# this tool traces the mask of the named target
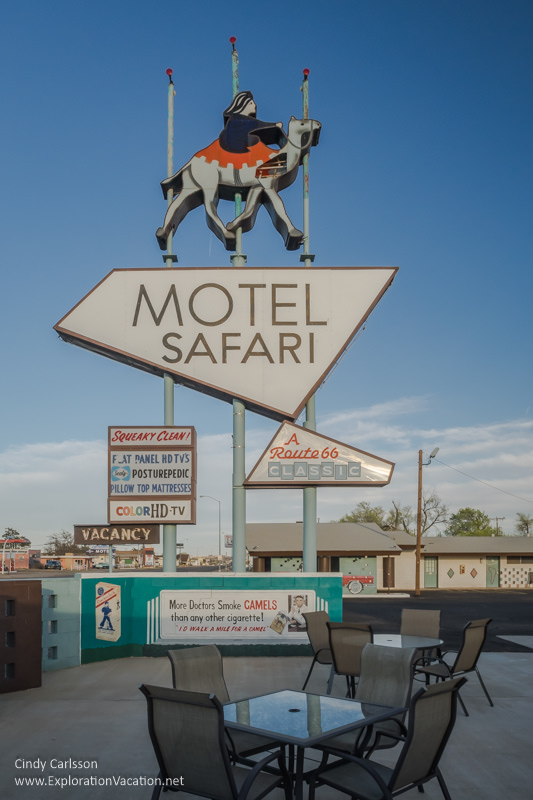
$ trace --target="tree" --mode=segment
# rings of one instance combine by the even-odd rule
[[[81,554],[86,552],[86,546],[74,544],[74,536],[71,532],[64,530],[57,533],[47,536],[47,542],[44,548],[43,553],[50,555],[65,555],[66,553]]]
[[[26,537],[20,534],[17,530],[10,527],[5,528],[5,533],[3,537],[0,537],[2,540],[11,539],[18,539],[17,546],[20,547],[27,547],[31,546],[31,541]],[[6,544],[6,549],[10,547],[13,548],[15,544],[8,542]]]
[[[387,512],[380,506],[372,506],[367,502],[363,501],[358,504],[355,509],[341,518],[338,522],[377,523],[384,530],[402,530],[411,535],[416,536],[416,515],[410,506],[403,506],[397,501],[393,500],[391,509]],[[434,491],[423,494],[422,507],[422,535],[436,526],[443,523],[447,519],[448,510]]]
[[[421,519],[421,532],[423,536],[431,529],[440,524],[446,522],[448,515],[448,509],[441,501],[436,492],[432,491],[427,493],[423,494],[422,500]]]
[[[503,535],[500,531],[490,526],[490,518],[481,510],[466,507],[459,510],[450,516],[448,528],[446,530],[446,535],[453,536],[488,536]]]
[[[413,533],[412,529],[413,523],[416,527],[416,521],[413,514],[412,508],[409,506],[402,506],[398,501],[392,500],[392,504],[393,508],[389,510],[386,520],[384,530],[403,530],[409,534]]]
[[[381,528],[385,523],[385,513],[383,508],[379,506],[372,507],[367,501],[361,501],[356,507],[355,509],[342,517],[338,522],[377,523]]]
[[[421,531],[421,535],[423,535],[433,528],[446,521],[448,513],[448,509],[442,502],[436,492],[432,491],[424,493],[422,498]],[[402,530],[411,535],[416,536],[417,530],[417,523],[416,514],[410,506],[401,506],[397,501],[393,500],[392,503],[393,508],[388,513],[386,529],[398,530]]]
[[[523,536],[530,536],[533,531],[533,516],[517,512],[517,520],[515,524],[515,528],[518,533]]]

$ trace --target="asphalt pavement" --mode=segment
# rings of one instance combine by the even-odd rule
[[[402,608],[441,609],[441,637],[444,642],[444,649],[457,650],[460,646],[462,629],[469,620],[492,618],[484,648],[484,652],[527,652],[527,648],[501,637],[533,636],[533,589],[515,590],[422,590],[420,597],[378,594],[345,599],[343,605],[343,617],[345,621],[358,621],[370,624],[375,633],[386,633],[399,630]]]

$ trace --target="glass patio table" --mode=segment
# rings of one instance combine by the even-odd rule
[[[263,734],[296,748],[296,767],[294,774],[295,798],[301,800],[303,793],[303,770],[305,749],[321,743],[334,736],[371,725],[402,713],[405,709],[362,703],[349,699],[307,693],[300,691],[284,690],[224,705],[225,727]]]

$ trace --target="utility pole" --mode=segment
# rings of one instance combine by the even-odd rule
[[[505,518],[505,516],[501,516],[503,517],[499,517],[491,518],[490,522],[494,520],[496,524],[496,535],[499,535],[499,528],[498,523],[501,519],[502,522]]]
[[[431,453],[427,462],[423,462],[423,451],[419,449],[418,470],[418,493],[417,516],[416,556],[415,561],[415,596],[420,596],[420,577],[421,555],[422,521],[422,467],[429,465],[440,449],[437,446]]]

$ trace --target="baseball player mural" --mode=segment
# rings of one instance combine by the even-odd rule
[[[304,157],[318,142],[322,123],[315,120],[290,118],[286,134],[281,122],[272,123],[257,119],[257,107],[251,91],[240,91],[223,113],[224,127],[217,140],[197,153],[176,173],[161,182],[164,197],[172,189],[173,199],[169,206],[162,226],[155,233],[162,251],[166,249],[168,235],[174,233],[189,211],[204,204],[208,226],[230,251],[236,249],[236,228],[246,232],[253,228],[259,208],[264,205],[283,240],[287,250],[296,250],[301,246],[303,233],[293,225],[278,193],[295,181]],[[220,199],[233,201],[238,192],[246,202],[243,212],[225,226],[216,209]]]

